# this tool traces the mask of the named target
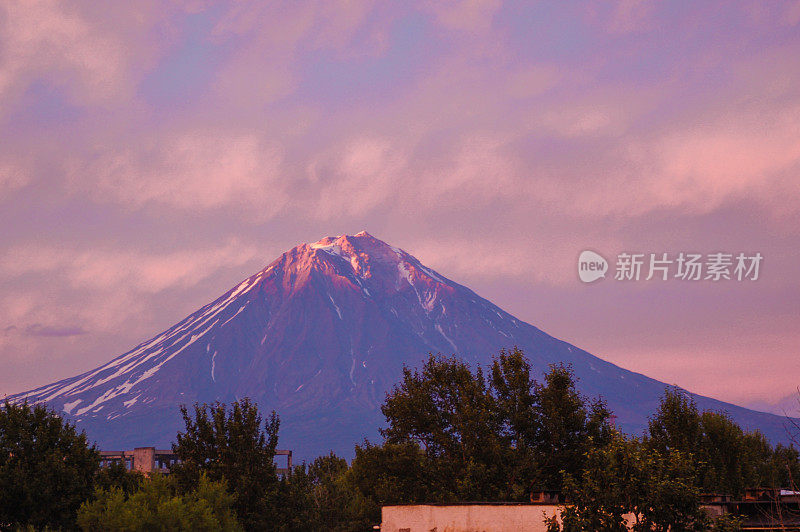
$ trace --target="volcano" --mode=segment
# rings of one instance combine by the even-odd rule
[[[352,457],[354,445],[366,438],[375,439],[383,420],[379,408],[388,390],[401,378],[403,365],[420,366],[429,353],[455,354],[473,365],[488,365],[501,348],[520,347],[540,374],[553,362],[571,364],[583,394],[603,397],[615,414],[618,428],[630,433],[640,433],[657,407],[666,384],[611,364],[520,320],[470,290],[427,267],[408,253],[362,232],[299,245],[223,295],[160,334],[92,371],[10,397],[12,401],[44,402],[70,419],[104,450],[169,445],[182,425],[178,405],[252,398],[264,412],[275,410],[281,418],[280,445],[304,459],[332,451]],[[700,408],[725,411],[745,428],[761,430],[773,442],[786,441],[784,418],[693,395]]]

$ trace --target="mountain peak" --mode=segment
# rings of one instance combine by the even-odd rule
[[[302,245],[298,248],[309,249],[313,252],[320,251],[332,256],[342,258],[350,262],[355,271],[368,272],[372,264],[390,264],[395,268],[398,263],[409,260],[417,261],[405,252],[374,237],[365,231],[353,235],[328,236],[312,244]]]
[[[381,424],[380,404],[403,373],[403,366],[420,367],[429,353],[456,354],[472,364],[491,365],[493,353],[516,346],[522,347],[538,374],[554,363],[571,364],[586,395],[602,395],[617,414],[622,429],[639,433],[667,385],[617,367],[526,324],[466,288],[429,269],[414,257],[362,231],[354,235],[331,236],[290,249],[267,267],[161,333],[94,370],[8,398],[13,401],[45,402],[65,415],[108,448],[127,448],[145,445],[167,445],[181,427],[178,405],[250,397],[266,410],[275,409],[281,416],[281,440],[306,459],[334,449],[338,453],[350,453],[353,443],[376,435],[375,427]],[[700,408],[728,411],[747,428],[759,428],[776,441],[786,437],[782,418],[753,412],[695,395]]]
[[[358,243],[362,245],[370,244],[375,245],[381,245],[387,247],[391,247],[386,243],[374,237],[366,231],[362,230],[354,235],[343,234],[338,236],[328,236],[314,243],[308,244],[312,249],[316,249],[337,245],[341,246],[344,242],[351,245]]]

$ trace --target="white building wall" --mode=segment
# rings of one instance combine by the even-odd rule
[[[473,505],[427,505],[383,506],[382,511],[381,532],[430,532],[435,529],[435,532],[546,532],[544,518],[560,514],[556,505],[506,504],[477,504]]]

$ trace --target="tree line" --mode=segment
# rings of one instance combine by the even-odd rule
[[[700,493],[714,492],[741,496],[747,486],[791,488],[800,476],[800,456],[794,446],[772,445],[760,432],[744,430],[724,413],[699,410],[693,400],[679,389],[667,389],[644,435],[626,435],[614,429],[611,412],[602,399],[580,395],[570,366],[552,365],[540,383],[533,376],[531,366],[520,350],[500,351],[489,368],[473,368],[459,358],[431,355],[420,369],[406,368],[380,408],[386,419],[380,441],[358,443],[352,463],[332,453],[295,467],[290,474],[278,477],[274,460],[280,421],[275,411],[263,418],[257,406],[245,398],[229,405],[218,403],[180,407],[185,429],[177,434],[173,450],[179,460],[167,476],[156,474],[146,477],[119,464],[101,468],[99,451],[75,427],[44,406],[6,403],[0,410],[0,529],[163,530],[369,530],[379,521],[381,505],[478,501],[529,501],[534,491],[559,490],[570,502],[562,509],[562,520],[548,522],[550,531],[625,530],[624,514],[633,514],[635,530],[737,530],[737,519],[710,521],[700,507]]]

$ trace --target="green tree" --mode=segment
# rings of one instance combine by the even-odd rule
[[[376,510],[380,511],[371,501],[364,497],[352,482],[347,461],[331,453],[326,456],[316,458],[309,467],[308,472],[312,487],[313,499],[321,517],[320,529],[343,532],[347,531],[368,530],[376,521]]]
[[[663,395],[657,413],[649,420],[649,434],[648,443],[651,448],[663,453],[675,449],[686,453],[699,450],[702,434],[701,417],[695,402],[689,395],[677,388],[668,388]]]
[[[315,504],[312,481],[308,473],[308,469],[304,463],[294,467],[292,473],[281,479],[279,498],[285,511],[285,516],[278,529],[284,532],[303,532],[310,530],[319,529],[322,518],[319,509]]]
[[[637,442],[637,449],[646,454],[644,461],[645,467],[644,473],[645,483],[644,495],[635,508],[638,524],[633,530],[659,531],[664,532],[671,530],[707,530],[709,526],[708,516],[700,506],[700,490],[697,486],[696,474],[691,456],[676,451],[665,455],[654,454]]]
[[[184,491],[191,491],[198,483],[201,473],[205,473],[213,481],[226,481],[231,491],[236,494],[235,509],[243,526],[248,530],[276,529],[280,519],[279,483],[274,462],[275,450],[278,439],[279,420],[274,411],[265,422],[256,407],[247,397],[231,404],[230,408],[220,403],[195,405],[193,417],[183,405],[181,411],[185,425],[185,432],[177,434],[177,444],[173,444],[173,451],[182,462],[172,468],[172,473]]]
[[[561,489],[562,471],[573,473],[580,471],[587,451],[594,447],[601,448],[611,440],[611,430],[608,422],[610,412],[602,400],[598,399],[591,403],[577,392],[574,375],[570,367],[561,365],[551,365],[550,370],[545,376],[544,384],[534,384],[534,395],[535,399],[533,410],[536,431],[535,442],[536,455],[539,471],[535,481],[539,489]]]
[[[768,486],[776,486],[788,488],[797,491],[800,483],[800,454],[797,448],[793,446],[788,447],[778,443],[774,448],[770,458],[770,466],[767,468],[769,472],[762,484]]]
[[[304,464],[294,468],[293,472],[282,481],[282,499],[286,512],[286,518],[278,528],[282,531],[325,530],[339,532],[370,530],[374,524],[380,522],[380,508],[362,494],[351,478],[347,461],[332,454],[316,458],[308,467]]]
[[[538,457],[541,446],[542,422],[537,416],[538,397],[535,391],[536,386],[531,374],[530,364],[517,347],[510,351],[502,350],[493,361],[490,376],[491,393],[494,395],[501,422],[507,477],[509,485],[507,495],[510,500],[525,500],[541,475],[540,463]]]
[[[109,490],[113,488],[120,488],[126,497],[138,490],[145,477],[141,472],[134,470],[128,470],[123,462],[115,462],[107,466],[100,468],[94,480],[94,489]]]
[[[156,474],[141,483],[140,488],[128,497],[121,488],[97,489],[94,500],[85,502],[80,508],[77,521],[82,530],[89,532],[114,531],[122,532],[155,531],[237,531],[242,530],[232,509],[234,497],[227,492],[224,483],[210,481],[204,473],[200,475],[196,489],[180,495],[174,479]]]
[[[727,414],[705,411],[700,415],[701,441],[693,452],[696,459],[700,484],[704,491],[741,495],[748,484],[759,484],[754,471],[748,471],[747,464],[756,465],[751,460],[761,461],[763,458],[752,453],[748,456],[744,432]],[[765,449],[767,456],[771,455],[772,449],[768,444]]]
[[[12,404],[7,401],[0,409],[0,526],[22,527],[31,525],[36,528],[52,527],[69,529],[75,526],[76,513],[82,502],[92,495],[94,479],[99,467],[100,454],[94,446],[89,446],[84,432],[78,433],[74,427],[43,405]]]
[[[746,432],[725,413],[706,411],[700,412],[695,403],[685,392],[675,388],[666,390],[658,411],[649,424],[649,437],[645,440],[649,448],[663,454],[677,451],[691,458],[695,469],[698,485],[702,491],[727,493],[740,497],[746,487],[791,487],[800,472],[800,463],[796,449],[778,444],[773,447],[762,433],[756,431]]]
[[[354,484],[360,492],[370,497],[378,507],[385,505],[402,504],[410,504],[436,500],[435,493],[440,482],[430,473],[425,454],[416,442],[390,443],[375,445],[365,440],[364,444],[355,448],[355,456],[350,469],[350,475]]]
[[[603,445],[610,440],[609,412],[602,401],[589,402],[577,392],[572,368],[552,365],[541,385],[532,378],[530,364],[519,349],[499,352],[486,377],[480,367],[474,371],[465,363],[453,357],[430,356],[420,371],[404,368],[403,379],[388,395],[382,409],[388,425],[382,432],[385,439],[383,446],[366,445],[358,449],[352,472],[362,492],[381,502],[415,502],[423,500],[438,502],[473,500],[528,500],[532,489],[560,489],[562,479],[561,470],[580,471],[586,451],[593,445]],[[364,472],[378,471],[371,480]]]
[[[635,443],[620,437],[615,438],[608,446],[592,449],[587,453],[583,468],[578,474],[564,472],[564,491],[571,501],[570,505],[562,508],[563,529],[554,519],[549,520],[549,530],[570,532],[596,530],[612,532],[627,530],[624,516],[640,497],[643,486],[641,456],[637,451]]]
[[[699,504],[699,495],[694,476],[694,470],[690,459],[678,451],[663,455],[644,446],[640,440],[616,434],[608,445],[593,448],[588,451],[583,469],[577,477],[565,472],[565,492],[571,504],[562,509],[563,527],[552,519],[548,520],[549,530],[570,532],[599,530],[620,531],[628,530],[628,526],[637,531],[706,530],[709,526],[709,520]],[[626,522],[625,514],[633,515],[633,523]]]
[[[743,474],[745,478],[745,487],[763,487],[784,488],[796,490],[800,479],[800,454],[794,446],[785,446],[779,443],[773,447],[762,433],[756,432],[745,432],[743,436]]]
[[[508,478],[510,482],[509,498],[521,500],[534,489],[561,489],[562,469],[574,474],[580,471],[586,451],[593,446],[602,446],[610,441],[611,429],[609,422],[610,412],[602,400],[589,401],[577,391],[574,374],[569,366],[551,365],[541,385],[531,377],[531,368],[522,351],[516,348],[509,352],[504,350],[494,359],[491,372],[491,387],[503,424]]]
[[[489,393],[480,367],[474,375],[468,364],[455,358],[430,355],[420,371],[404,368],[402,381],[389,393],[381,409],[389,425],[381,431],[388,444],[417,442],[425,454],[430,474],[441,481],[436,488],[436,500],[495,500],[507,482],[502,472],[503,456],[501,433],[501,421],[493,398]]]

